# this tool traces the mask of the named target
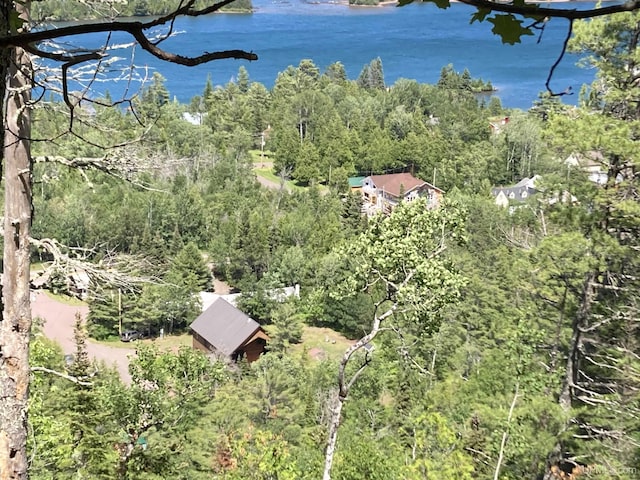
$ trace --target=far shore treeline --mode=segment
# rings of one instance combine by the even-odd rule
[[[64,0],[48,0],[44,2],[33,2],[31,14],[33,19],[40,22],[75,21],[109,17],[137,17],[165,15],[173,11],[178,7],[179,3],[174,0],[134,0],[126,2],[105,2],[106,6],[102,7],[82,2],[71,2]],[[249,13],[253,9],[251,0],[237,0],[224,7],[219,11],[228,13],[239,12]]]

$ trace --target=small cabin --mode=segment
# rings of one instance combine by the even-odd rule
[[[263,328],[254,320],[222,298],[219,298],[198,316],[190,326],[192,334],[192,344],[194,349],[198,349],[208,354],[213,354],[220,357],[224,357],[234,361],[245,359],[249,362],[257,360],[266,350],[266,346],[269,339]]]

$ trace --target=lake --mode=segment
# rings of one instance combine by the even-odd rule
[[[382,61],[386,82],[389,86],[402,77],[435,84],[443,67],[451,63],[458,72],[468,68],[472,76],[492,81],[505,107],[528,109],[543,89],[549,70],[559,54],[566,33],[567,21],[560,19],[549,21],[542,37],[524,37],[521,45],[502,45],[500,38],[492,34],[490,22],[469,24],[472,8],[462,4],[454,4],[447,11],[428,4],[417,4],[399,8],[391,6],[369,8],[327,3],[309,3],[299,0],[278,1],[254,0],[255,14],[218,14],[205,17],[178,19],[175,29],[181,33],[165,42],[164,48],[183,55],[197,55],[205,51],[240,49],[256,52],[259,61],[223,60],[196,67],[185,67],[162,62],[139,49],[135,52],[134,63],[160,72],[166,79],[166,85],[172,96],[185,103],[202,92],[208,75],[215,85],[222,85],[234,79],[241,64],[248,70],[251,80],[260,82],[271,89],[278,74],[290,65],[297,66],[302,59],[311,59],[322,70],[335,61],[343,62],[349,78],[356,79],[363,66],[378,56]],[[551,86],[557,92],[571,87],[574,95],[562,97],[565,102],[575,104],[581,85],[592,81],[594,72],[576,67],[576,56],[567,55],[555,73]],[[95,85],[97,94],[107,89],[115,97],[121,95],[125,83],[104,82]],[[106,38],[103,34],[83,37],[83,46],[99,45]],[[571,7],[582,8],[592,7],[591,3],[572,3]],[[126,38],[115,35],[114,42],[124,42]]]

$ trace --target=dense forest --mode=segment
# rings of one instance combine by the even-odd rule
[[[31,13],[34,20],[39,23],[82,20],[102,18],[137,17],[165,15],[175,10],[179,3],[174,0],[136,0],[124,2],[84,3],[65,0],[49,0],[45,2],[34,2]],[[254,9],[250,0],[235,0],[228,5],[223,6],[219,11],[229,13],[249,13]]]
[[[435,86],[404,79],[386,86],[381,60],[375,59],[352,81],[338,62],[321,71],[308,59],[279,73],[272,90],[252,80],[241,66],[235,81],[218,87],[203,79],[203,92],[188,105],[173,102],[159,73],[127,108],[105,108],[97,101],[76,106],[74,134],[68,134],[68,119],[54,98],[35,112],[34,137],[56,141],[34,143],[35,238],[48,238],[89,255],[95,265],[109,266],[115,256],[145,281],[125,290],[102,284],[91,285],[86,330],[79,321],[75,333],[77,351],[69,363],[60,348],[36,332],[32,344],[32,365],[66,373],[67,377],[33,374],[30,404],[30,478],[181,479],[320,479],[335,399],[344,399],[332,479],[634,479],[640,473],[640,326],[638,322],[638,283],[640,90],[636,76],[638,13],[576,23],[569,47],[600,73],[594,85],[583,88],[579,107],[565,106],[560,99],[543,93],[530,111],[505,110],[487,83],[445,65]],[[142,341],[130,366],[131,384],[87,356],[86,341],[117,339],[120,322],[151,334],[184,332],[200,311],[198,292],[212,289],[212,274],[243,294],[241,309],[267,327],[270,351],[254,363],[229,366],[188,348],[166,353]],[[402,203],[390,217],[363,217],[360,196],[350,191],[348,177],[407,171],[445,190],[445,202],[437,212]],[[354,378],[347,397],[337,390],[341,352],[313,358],[301,343],[306,328],[322,327],[343,335],[348,346],[372,331],[381,307],[390,311],[367,352],[357,352],[345,369]],[[536,194],[505,209],[496,204],[491,189],[535,177]],[[103,170],[78,170],[65,165],[64,158],[104,158],[111,160]],[[277,303],[266,292],[294,284],[301,285],[301,297]],[[64,292],[65,278],[53,276],[47,287]],[[34,261],[46,266],[53,258],[34,249]],[[265,189],[258,177],[274,183]]]

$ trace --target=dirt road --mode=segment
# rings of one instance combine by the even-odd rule
[[[76,314],[80,314],[85,320],[88,313],[88,307],[68,305],[55,300],[43,292],[34,292],[32,299],[32,314],[34,318],[39,317],[45,321],[43,330],[46,337],[55,341],[61,346],[65,354],[72,354],[76,351],[73,337],[73,332]],[[124,382],[129,383],[131,379],[128,372],[129,356],[135,355],[135,349],[127,348],[112,347],[88,341],[86,345],[89,357],[105,364],[116,368]]]

